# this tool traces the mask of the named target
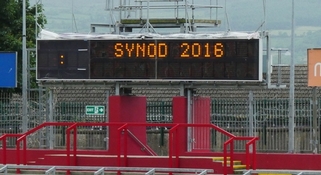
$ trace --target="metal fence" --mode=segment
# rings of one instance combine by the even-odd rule
[[[253,124],[254,136],[258,136],[260,138],[257,149],[261,152],[286,152],[288,149],[288,128],[289,122],[288,114],[289,108],[287,99],[257,99],[253,101]],[[240,136],[249,135],[250,131],[249,100],[239,100],[231,99],[227,100],[223,99],[218,100],[216,99],[212,101],[212,123],[217,125],[236,135]],[[312,99],[295,99],[295,106],[296,111],[295,120],[295,138],[296,152],[312,152],[312,130],[313,132],[312,123]],[[318,136],[321,130],[318,130]],[[318,119],[318,127],[320,123]],[[317,108],[320,109],[320,104]]]
[[[238,136],[249,136],[252,125],[253,134],[261,139],[258,142],[257,151],[262,152],[288,152],[288,99],[282,99],[254,98],[252,102],[249,98],[217,98],[212,98],[211,109],[211,122],[216,125]],[[104,122],[108,121],[108,115],[86,115],[86,105],[105,105],[108,113],[107,104],[109,95],[113,93],[111,89],[95,88],[76,90],[73,88],[69,88],[62,89],[56,88],[51,91],[45,90],[40,90],[29,94],[28,99],[28,128],[32,128],[45,121],[61,121],[84,122],[94,121],[97,122]],[[296,115],[295,116],[295,152],[312,152],[314,146],[311,144],[313,131],[312,128],[313,123],[312,114],[312,98],[297,98],[295,102]],[[0,135],[4,133],[17,133],[22,132],[21,126],[22,122],[22,104],[21,95],[16,93],[0,92]],[[65,145],[65,135],[63,127],[52,129],[54,138],[48,138],[48,132],[51,128],[45,128],[32,135],[30,139],[29,147],[42,147],[63,148]],[[173,118],[172,113],[172,101],[154,101],[149,97],[147,105],[147,114],[146,121],[152,123],[171,123]],[[85,127],[78,130],[83,133],[81,134],[82,149],[106,149],[106,142],[108,138],[108,133],[106,128],[96,127]],[[226,138],[218,137],[212,131],[212,144],[213,150],[221,150],[223,145],[222,143]],[[318,109],[320,109],[321,98],[318,98]],[[237,145],[236,150],[243,150],[243,147]],[[318,130],[318,140],[320,140],[321,131]],[[14,145],[14,141],[10,141],[9,145]],[[253,118],[253,123],[250,122],[251,114]],[[318,129],[321,121],[318,120]]]

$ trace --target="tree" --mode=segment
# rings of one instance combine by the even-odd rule
[[[18,51],[18,87],[16,90],[20,91],[21,87],[22,53],[22,10],[23,0],[1,0],[0,3],[0,51]],[[36,44],[36,32],[40,31],[35,29],[38,27],[44,28],[43,27],[46,23],[46,17],[40,12],[44,11],[42,4],[37,4],[30,6],[29,0],[26,0],[26,32],[27,48],[35,48]],[[35,57],[30,60],[30,64],[35,64]],[[36,26],[36,19],[38,24]]]

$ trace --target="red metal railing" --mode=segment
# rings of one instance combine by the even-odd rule
[[[147,127],[147,126],[152,127],[171,127],[175,126],[174,124],[158,123],[124,123],[117,129],[118,131],[118,138],[120,138],[121,138],[123,134],[124,139],[125,137],[123,145],[121,142],[121,139],[118,140],[118,150],[117,161],[119,166],[121,166],[121,148],[123,148],[123,155],[124,165],[127,166],[127,149],[128,145],[127,140],[129,139],[126,139],[130,136],[129,134],[128,127],[134,126],[136,127],[140,126]],[[169,144],[171,144],[170,141]]]
[[[23,141],[24,141],[23,146],[23,164],[27,164],[26,154],[27,146],[26,141],[26,137],[35,132],[41,129],[42,128],[49,126],[69,126],[74,124],[75,123],[61,122],[46,122],[32,129],[31,129],[25,133],[21,135],[22,136],[17,139],[17,144],[16,148],[17,152],[17,165],[21,164],[20,163],[20,142]]]
[[[250,141],[246,143],[246,169],[249,170],[251,168],[254,170],[256,170],[256,162],[257,164],[256,155],[256,141],[260,139],[257,137],[255,137],[250,140]],[[251,163],[250,158],[251,150],[250,146],[252,145],[252,168],[251,166],[250,168]]]
[[[245,141],[248,140],[248,142],[246,144],[246,169],[250,169],[251,168],[255,170],[256,168],[256,141],[260,139],[257,137],[249,137],[243,136],[239,136],[234,138],[236,139],[234,140],[241,140]],[[252,151],[252,164],[250,160],[250,155]],[[252,150],[250,147],[252,144]]]
[[[250,137],[238,136],[234,136],[236,137],[232,137],[224,143],[224,173],[225,175],[228,174],[227,157],[228,157],[227,152],[227,146],[230,145],[230,160],[229,162],[230,166],[229,166],[231,170],[233,169],[234,153],[234,141],[240,140],[244,141],[249,140],[246,144],[246,169],[250,169],[251,166],[255,171],[256,167],[256,142],[258,139],[258,137]],[[250,147],[251,145],[253,146],[252,151],[252,163],[251,165],[250,157],[251,151]]]
[[[223,157],[224,157],[223,165],[224,169],[224,175],[227,175],[228,173],[227,159],[228,155],[227,150],[227,146],[230,145],[230,153],[229,158],[230,156],[230,163],[229,161],[230,166],[229,166],[231,170],[230,171],[233,169],[233,163],[234,159],[233,155],[234,151],[234,142],[235,136],[233,136],[224,143]]]
[[[173,146],[175,146],[176,157],[175,161],[176,159],[176,166],[178,166],[178,146],[176,145],[179,145],[175,143],[174,135],[174,131],[177,135],[177,129],[179,126],[179,124],[177,124],[169,130],[169,142],[168,140],[169,144],[169,167],[172,168],[173,168],[173,154],[174,156]]]
[[[174,134],[178,135],[177,132],[179,127],[186,127],[184,128],[191,127],[209,127],[214,129],[229,137],[229,138],[224,144],[224,153],[223,151],[224,159],[224,174],[228,174],[227,157],[230,157],[229,162],[230,166],[229,166],[231,171],[233,170],[234,154],[234,141],[237,140],[250,140],[246,145],[246,166],[248,169],[251,165],[249,159],[250,156],[249,145],[253,145],[253,153],[252,151],[253,159],[252,168],[256,168],[256,156],[255,158],[256,153],[255,146],[255,141],[259,139],[256,137],[238,137],[212,124],[176,124],[169,132],[169,146],[170,144],[169,151],[169,159],[170,165],[169,163],[170,168],[173,168],[173,164],[174,160],[173,159],[175,152],[176,153],[175,159],[176,165],[178,168],[179,164],[178,144],[176,143],[177,139],[174,138]],[[230,145],[230,153],[228,156],[227,150],[227,146]],[[175,151],[174,153],[172,146],[175,146]]]
[[[67,165],[70,166],[71,166],[70,154],[71,150],[70,148],[71,146],[70,136],[71,134],[71,130],[73,130],[73,154],[74,160],[73,164],[75,167],[76,163],[77,149],[77,123],[74,124],[68,127],[66,131],[67,137],[67,143],[66,147],[67,151]],[[67,174],[70,174],[70,170],[69,171],[68,169]]]
[[[138,144],[144,149],[151,155],[153,156],[157,156],[157,154],[154,150],[147,146],[142,143],[131,131],[127,129],[127,131],[130,137]]]
[[[6,165],[7,163],[7,153],[6,155],[7,151],[7,146],[6,142],[8,137],[15,137],[17,138],[22,136],[22,134],[5,134],[1,136],[0,135],[0,139],[2,142],[3,160],[3,164]]]
[[[8,137],[19,137],[16,142],[17,156],[17,164],[20,165],[20,145],[23,140],[23,153],[22,155],[24,164],[27,164],[27,157],[26,150],[27,146],[26,141],[26,137],[44,127],[51,126],[69,126],[66,131],[67,137],[67,144],[66,148],[67,160],[67,164],[71,166],[71,138],[70,138],[72,129],[73,131],[73,149],[72,151],[74,159],[73,165],[76,165],[77,147],[77,126],[116,126],[118,133],[118,150],[117,157],[118,165],[121,166],[121,151],[123,145],[123,157],[125,166],[127,166],[127,148],[128,146],[127,139],[123,139],[124,143],[122,145],[122,139],[120,139],[122,136],[126,138],[128,137],[128,126],[149,126],[170,127],[169,134],[169,168],[179,167],[179,150],[178,143],[179,137],[178,128],[183,127],[185,128],[190,127],[206,127],[214,129],[225,135],[230,138],[224,143],[224,174],[228,173],[227,159],[228,155],[227,151],[228,144],[230,147],[230,151],[229,155],[230,159],[230,168],[233,168],[234,152],[234,141],[239,140],[249,140],[246,144],[246,167],[248,170],[251,166],[251,162],[252,162],[252,168],[255,169],[256,167],[256,144],[257,137],[238,137],[222,129],[215,125],[211,124],[179,124],[139,123],[74,123],[52,122],[47,122],[49,123],[44,123],[30,130],[23,134],[9,134],[1,136],[0,140],[4,141]],[[6,144],[3,142],[4,160],[6,159]],[[250,160],[250,156],[251,152],[252,152],[252,161]],[[249,146],[252,146],[252,151],[251,151]]]
[[[121,138],[120,140],[122,133],[126,134],[125,137],[127,136],[127,126],[128,124],[127,123],[125,124],[119,128],[118,129],[118,153],[117,157],[118,161],[118,166],[121,166]],[[125,166],[127,166],[127,150],[126,152],[127,144],[127,139],[124,139],[124,156]]]

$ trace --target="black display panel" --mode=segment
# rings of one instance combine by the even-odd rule
[[[260,43],[260,39],[163,39],[156,39],[148,38],[146,39],[121,39],[99,40],[39,40],[37,47],[37,79],[55,79],[59,80],[64,79],[68,80],[77,79],[116,80],[168,81],[226,81],[261,81],[260,70],[261,58]]]
[[[37,40],[37,79],[89,79],[89,46],[88,41],[76,40]]]
[[[94,40],[90,41],[90,71],[90,79],[142,79],[173,80],[259,80],[259,62],[260,54],[259,39],[170,39],[156,40],[152,39],[142,40]]]

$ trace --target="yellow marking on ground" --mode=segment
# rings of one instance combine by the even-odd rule
[[[235,161],[234,159],[233,163],[234,165],[239,164],[237,165],[241,164],[241,161]],[[224,161],[218,161],[216,162],[222,162],[220,163],[224,164]],[[227,161],[227,164],[230,164],[230,161]]]
[[[233,169],[245,169],[246,167],[246,165],[233,165]]]
[[[212,160],[215,161],[224,161],[224,157],[213,157]],[[231,159],[229,158],[231,157],[227,157],[227,160]]]

